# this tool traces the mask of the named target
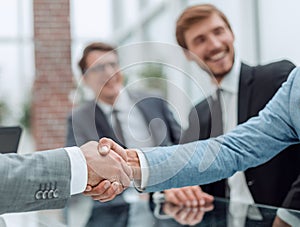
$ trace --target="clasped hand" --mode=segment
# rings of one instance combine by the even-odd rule
[[[109,201],[115,198],[115,196],[121,193],[130,186],[130,183],[133,178],[135,179],[140,178],[139,167],[139,161],[135,151],[126,153],[126,150],[110,139],[102,138],[98,143],[94,141],[89,142],[80,147],[86,159],[88,172],[88,183],[84,195],[91,196],[95,200],[103,202]]]

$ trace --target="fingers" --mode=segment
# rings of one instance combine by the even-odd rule
[[[185,225],[195,225],[201,222],[205,213],[205,210],[200,207],[189,207],[177,206],[173,204],[169,203],[165,203],[163,207],[164,212],[175,219],[178,223]]]
[[[173,217],[178,213],[181,208],[182,207],[172,204],[174,203],[166,202],[168,203],[164,203],[163,208],[164,213],[169,215]]]
[[[188,207],[196,207],[201,205],[200,202],[202,198],[201,195],[202,192],[199,186],[188,186],[190,187],[186,187],[182,188],[182,190],[185,196],[186,200],[185,205]]]
[[[202,221],[204,214],[204,212],[203,211],[199,211],[199,208],[185,207],[187,208],[182,209],[176,214],[175,219],[176,220],[180,223],[184,225],[195,225]]]
[[[127,162],[124,161],[117,153],[111,152],[111,157],[119,162],[121,166],[121,169],[117,170],[117,169],[115,170],[116,174],[112,177],[108,178],[108,180],[110,180],[112,182],[116,181],[121,183],[124,187],[128,187],[130,184],[132,177],[132,170],[130,166],[128,166]],[[110,172],[112,172],[111,170]]]
[[[108,155],[108,152],[109,154],[111,150],[115,152],[115,154],[119,155],[124,161],[120,160],[122,166],[122,170],[124,171],[127,176],[121,173],[120,180],[122,184],[126,187],[127,187],[130,185],[130,181],[133,177],[132,173],[132,169],[129,167],[127,163],[128,159],[127,154],[124,148],[123,148],[115,142],[112,140],[108,138],[102,138],[99,140],[98,149],[99,153],[104,156]],[[136,158],[138,161],[137,155]]]
[[[208,203],[203,206],[200,206],[199,208],[201,211],[208,212],[213,210],[214,208],[214,207],[213,203]]]
[[[93,187],[91,191],[85,191],[83,194],[87,196],[91,196],[94,200],[98,200],[102,202],[106,202],[111,200],[113,199],[119,194],[123,192],[123,187],[120,183],[116,182],[114,182],[112,183],[107,180],[103,180],[105,181],[100,182],[97,186]]]
[[[92,186],[88,184],[86,187],[85,192],[90,192],[92,190]]]
[[[195,207],[193,208],[189,208],[191,209],[189,213],[186,216],[185,220],[187,223],[187,224],[192,226],[197,224],[201,222],[204,216],[205,212],[201,210],[199,212],[199,208]]]
[[[140,162],[139,158],[137,154],[136,150],[132,149],[126,149],[126,151],[128,159],[127,164],[131,167],[132,171],[132,178],[135,180],[139,180],[141,179],[141,175]]]
[[[129,187],[131,182],[132,176],[132,171],[130,167],[126,165],[122,165],[124,171],[121,171],[120,176],[120,180],[116,182],[120,182],[125,188]]]
[[[85,144],[80,147],[85,157],[88,171],[88,184],[92,186],[98,185],[102,180],[107,179],[112,182],[117,181],[124,185],[125,187],[129,186],[132,176],[132,171],[131,167],[129,167],[127,163],[118,153],[114,152],[110,152],[105,156],[99,155],[98,148],[98,142],[92,141]],[[111,140],[106,139],[110,142]],[[125,154],[125,149],[124,152]]]
[[[97,200],[101,202],[105,202],[109,201],[113,199],[118,195],[122,193],[124,190],[123,186],[118,182],[114,182],[110,185],[112,186],[101,196],[97,195],[91,197],[95,200]]]
[[[203,192],[202,192],[199,186],[188,186],[190,187],[176,188],[168,190],[165,191],[165,197],[168,202],[171,202],[177,205],[182,205],[189,207],[196,207],[204,204],[206,202],[203,200],[202,195]],[[203,201],[205,202],[201,202],[202,201]]]
[[[202,193],[202,197],[205,202],[205,204],[209,204],[213,202],[214,200],[214,196],[211,195],[207,193],[203,192]],[[204,205],[203,203],[202,205]]]
[[[100,195],[104,194],[109,187],[111,187],[111,182],[107,180],[104,180],[97,185],[98,186],[92,187],[91,185],[87,185],[86,190],[82,193],[87,196],[92,196],[97,194],[101,194]]]
[[[128,161],[129,165],[137,167],[140,167],[139,159],[137,153],[134,149],[126,149],[126,153],[128,158],[127,163]]]
[[[187,199],[185,195],[181,189],[175,189],[175,188],[173,189],[165,190],[164,192],[166,201],[174,204],[180,206],[180,205],[183,206],[186,200]]]
[[[127,163],[127,155],[124,148],[123,148],[118,144],[112,140],[107,138],[101,138],[99,141],[98,150],[100,154],[105,156],[106,155],[112,150],[122,157]]]
[[[214,199],[214,197],[213,196],[206,193],[202,191],[202,189],[198,186],[193,186],[189,187],[190,191],[186,192],[192,194],[189,198],[191,198],[195,201],[194,202],[193,206],[202,206],[208,203],[212,203]]]

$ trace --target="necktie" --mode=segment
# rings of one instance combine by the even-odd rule
[[[223,126],[222,111],[220,97],[221,89],[217,89],[216,94],[216,99],[211,98],[211,107],[210,105],[211,111],[211,137],[216,137],[223,134]]]
[[[125,142],[122,129],[120,121],[118,117],[118,115],[119,111],[115,109],[112,112],[112,113],[114,120],[114,133],[117,139],[121,144],[125,145]]]

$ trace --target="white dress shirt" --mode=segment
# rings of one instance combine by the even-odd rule
[[[115,109],[118,111],[118,118],[120,122],[126,147],[150,147],[155,145],[154,141],[150,133],[149,128],[146,122],[144,117],[139,109],[136,105],[130,98],[127,91],[123,89],[115,102],[114,107],[108,104],[100,101],[96,104],[102,109],[106,116],[108,121],[113,127],[115,123],[112,114],[112,110]]]
[[[215,85],[216,89],[221,88],[221,102],[224,134],[225,134],[236,127],[238,122],[238,98],[240,75],[241,65],[241,61],[236,57],[233,67],[229,73],[222,80],[219,85]],[[230,197],[229,211],[228,220],[228,226],[236,227],[245,226],[246,218],[249,214],[249,208],[247,204],[254,204],[254,200],[248,187],[245,176],[244,172],[238,171],[232,176],[227,179],[228,186]],[[262,218],[259,211],[254,208],[254,211],[256,215],[254,219],[258,219],[258,220]],[[244,204],[246,206],[240,206]]]
[[[87,169],[86,160],[80,148],[76,147],[69,147],[67,148],[63,148],[66,150],[70,160],[71,170],[70,195],[74,195],[80,193],[84,191],[87,185],[88,176]]]
[[[221,88],[221,104],[222,110],[223,124],[224,134],[235,128],[237,126],[238,112],[238,94],[240,75],[241,65],[241,61],[235,57],[235,62],[231,70],[223,79],[220,84],[215,86],[217,90],[217,87]],[[232,176],[228,178],[228,184],[230,191],[230,200],[237,202],[240,202],[253,205],[254,201],[246,182],[245,176],[243,172],[237,172]]]

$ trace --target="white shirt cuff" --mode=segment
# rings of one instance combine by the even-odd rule
[[[75,147],[70,147],[64,148],[67,152],[68,155],[70,159],[71,169],[71,177],[70,190],[70,194],[72,195],[80,193],[84,191],[87,185],[88,175],[87,169],[86,160],[83,154],[80,149],[80,148],[73,146]]]
[[[298,226],[300,221],[298,217],[295,216],[290,212],[286,209],[282,208],[279,208],[277,211],[277,216],[281,219],[288,224],[292,226]]]
[[[138,191],[142,191],[146,189],[145,188],[148,182],[149,176],[149,165],[145,157],[145,156],[141,150],[137,149],[136,150],[137,154],[139,158],[141,171],[141,181],[135,181],[135,186]]]

